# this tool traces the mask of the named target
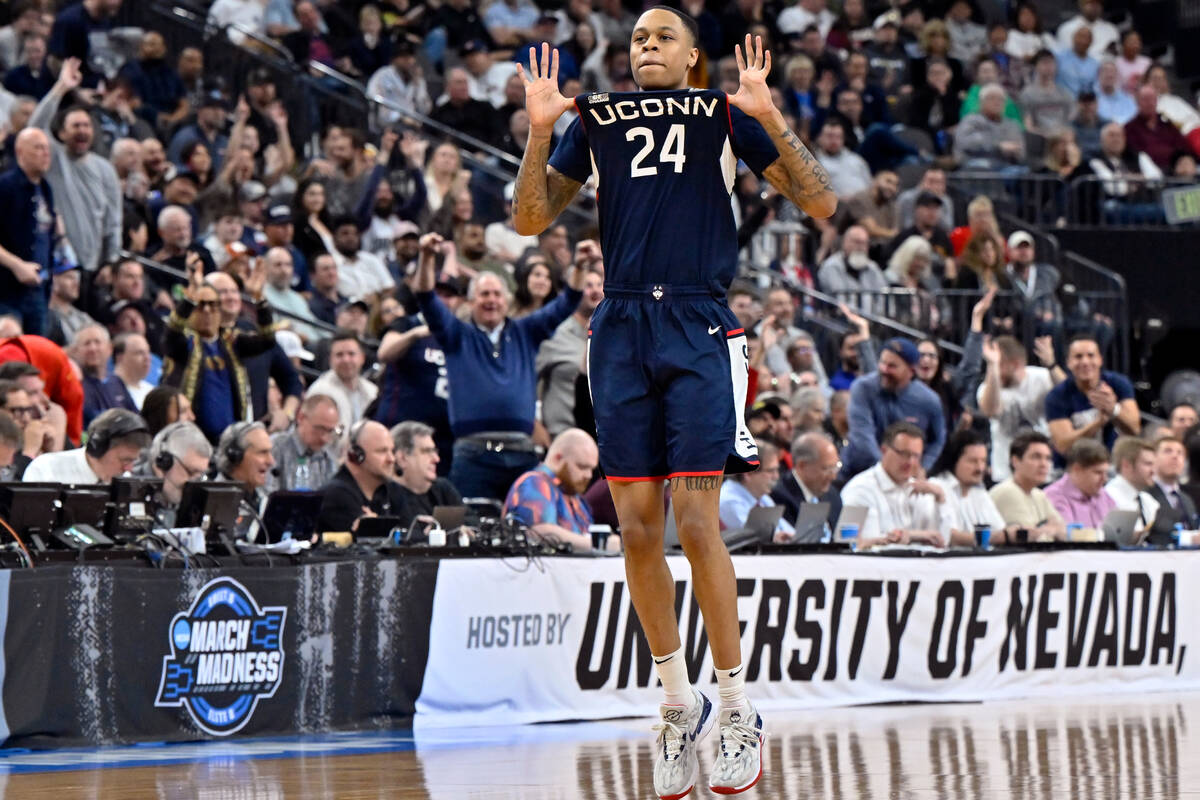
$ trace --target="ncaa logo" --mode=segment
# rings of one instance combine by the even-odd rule
[[[185,707],[197,726],[210,735],[223,736],[235,733],[249,722],[259,699],[272,697],[280,685],[284,660],[282,636],[287,609],[281,606],[261,608],[243,585],[231,578],[219,578],[204,585],[189,610],[175,615],[168,630],[171,652],[163,658],[163,667],[155,707]]]

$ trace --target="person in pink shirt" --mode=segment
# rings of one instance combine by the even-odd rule
[[[1067,464],[1066,474],[1046,488],[1045,493],[1052,506],[1058,511],[1067,524],[1080,524],[1087,528],[1100,529],[1106,515],[1117,506],[1104,487],[1107,481],[1110,456],[1108,450],[1100,442],[1093,439],[1079,439],[1071,446],[1066,456]]]

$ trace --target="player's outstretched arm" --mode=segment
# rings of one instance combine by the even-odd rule
[[[781,156],[762,173],[770,183],[796,205],[812,217],[827,218],[836,211],[837,199],[826,171],[787,125],[782,113],[774,106],[766,79],[771,67],[771,56],[769,50],[763,50],[761,38],[747,35],[745,42],[745,59],[740,46],[735,46],[735,54],[740,73],[740,85],[737,93],[729,97],[730,103],[758,121],[771,138]]]
[[[560,173],[548,164],[555,121],[574,104],[572,100],[563,96],[558,87],[558,52],[543,42],[540,68],[535,48],[531,47],[529,53],[530,75],[518,63],[518,71],[525,83],[527,111],[530,117],[530,128],[525,151],[516,181],[513,199],[514,230],[523,235],[536,235],[544,231],[567,206],[582,184]]]

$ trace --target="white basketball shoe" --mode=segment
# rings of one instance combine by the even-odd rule
[[[715,710],[710,700],[702,693],[694,689],[694,700],[690,707],[665,704],[660,705],[660,722],[652,727],[657,734],[653,773],[654,789],[660,800],[677,800],[686,796],[696,784],[699,774],[698,744],[712,729],[716,721]]]

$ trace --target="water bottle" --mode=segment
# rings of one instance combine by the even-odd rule
[[[307,457],[302,456],[297,460],[294,473],[293,488],[296,490],[309,490],[311,487],[311,472]]]
[[[1171,533],[1171,543],[1172,547],[1177,548],[1181,545],[1181,535],[1185,529],[1182,522],[1176,522]]]
[[[1068,542],[1076,540],[1075,539],[1076,532],[1081,531],[1084,526],[1079,523],[1071,523],[1066,526],[1066,537]]]

